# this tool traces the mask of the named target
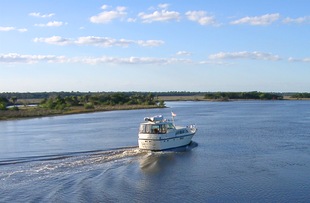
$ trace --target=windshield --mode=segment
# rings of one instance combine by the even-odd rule
[[[165,124],[141,124],[140,126],[139,133],[152,134],[165,134],[167,131],[167,129],[171,129],[171,126],[174,128],[173,125]]]

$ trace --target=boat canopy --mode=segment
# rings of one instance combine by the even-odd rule
[[[150,117],[146,117],[145,116],[144,121],[156,122],[160,122],[164,121],[164,117],[161,115],[157,115],[159,116]]]

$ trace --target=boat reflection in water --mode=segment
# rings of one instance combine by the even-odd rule
[[[154,173],[163,171],[166,167],[171,167],[176,161],[177,163],[176,158],[180,156],[186,156],[190,155],[192,149],[193,149],[198,146],[198,143],[197,143],[193,141],[188,145],[184,146],[167,150],[163,151],[150,151],[145,154],[139,157],[140,167],[144,172],[150,173]]]

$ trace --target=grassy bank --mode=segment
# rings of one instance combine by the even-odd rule
[[[61,110],[52,109],[48,109],[37,107],[24,107],[20,108],[17,110],[0,110],[0,120],[9,120],[15,119],[34,118],[38,117],[55,116],[63,115],[76,114],[85,113],[100,112],[105,111],[126,110],[143,109],[160,108],[156,105],[147,105],[149,106],[143,105],[115,105],[113,106],[99,106],[92,109],[86,109],[83,107],[71,107],[67,109]]]

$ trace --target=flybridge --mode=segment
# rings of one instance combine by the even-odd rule
[[[163,116],[161,115],[157,115],[159,116],[147,117],[146,118],[145,116],[144,121],[155,122],[161,122],[165,120]]]

